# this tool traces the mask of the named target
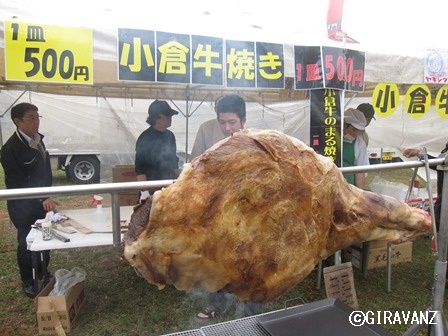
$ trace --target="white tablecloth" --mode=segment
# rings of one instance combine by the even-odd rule
[[[70,242],[64,242],[54,238],[45,242],[42,238],[42,233],[35,229],[31,230],[27,237],[27,241],[28,249],[32,251],[36,251],[71,248],[92,246],[113,245],[112,220],[111,208],[104,208],[104,210],[107,214],[107,219],[105,223],[98,224],[93,222],[93,214],[96,208],[92,208],[88,209],[59,211],[61,215],[65,215],[82,225],[93,231],[94,233],[84,234],[76,230],[78,232],[72,234],[56,231],[57,232],[70,239]],[[133,206],[124,206],[120,208],[120,220],[126,220],[129,222],[133,210]]]

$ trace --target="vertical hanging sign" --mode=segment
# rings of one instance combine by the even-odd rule
[[[342,134],[341,125],[341,105],[340,90],[331,89],[310,90],[310,107],[311,111],[310,120],[310,146],[319,154],[328,157],[339,167],[341,167],[341,159],[342,155],[341,150],[341,138]]]

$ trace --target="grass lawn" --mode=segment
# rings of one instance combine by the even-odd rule
[[[204,293],[179,291],[170,286],[161,291],[140,278],[123,258],[121,249],[108,246],[104,247],[81,248],[52,251],[51,271],[80,267],[86,270],[87,274],[86,284],[87,302],[70,335],[80,336],[143,335],[159,335],[202,327],[193,318],[196,312],[202,308],[206,298]],[[413,261],[392,266],[392,290],[389,294],[386,289],[387,277],[386,267],[369,270],[365,279],[359,270],[354,270],[355,284],[360,310],[365,311],[423,311],[429,306],[432,296],[431,288],[435,258],[430,254],[430,237],[421,237],[413,243]],[[38,335],[34,312],[34,302],[22,294],[16,259],[15,229],[9,225],[5,202],[0,202],[0,261],[1,265],[0,282],[0,335]],[[283,309],[285,300],[301,297],[307,303],[319,300],[326,297],[323,279],[321,289],[316,289],[317,272],[313,271],[307,278],[286,294],[264,306],[264,312]],[[90,202],[90,195],[59,198],[61,214],[65,209],[87,207]],[[408,183],[413,171],[397,172],[387,171],[382,174],[382,178]],[[409,327],[405,325],[388,325],[383,326],[397,335],[401,335]],[[56,172],[55,185],[67,184],[64,173]],[[231,312],[216,321],[230,320],[235,318],[235,311]],[[447,317],[448,310],[445,306],[444,313]],[[370,173],[370,181],[376,173]],[[1,184],[4,176],[0,176]],[[418,335],[426,335],[424,331]]]

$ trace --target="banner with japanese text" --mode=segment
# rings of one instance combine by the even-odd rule
[[[119,28],[118,34],[119,68],[118,74],[119,80],[131,80],[214,85],[241,88],[278,88],[283,89],[285,85],[283,44],[246,41],[225,40],[221,38],[194,35],[190,35]]]
[[[156,80],[155,53],[155,32],[150,30],[128,29],[123,29],[118,31],[118,49],[119,53],[118,68],[119,80],[124,80],[147,81],[153,82]]]
[[[304,46],[294,46],[295,80],[295,89],[300,90],[319,89],[324,88],[323,76],[322,71],[321,50],[320,46],[302,47]]]
[[[223,79],[224,70],[223,61],[223,40],[215,37],[202,36],[192,35],[192,50],[195,50],[192,54],[192,83],[196,84],[215,85],[223,85]]]
[[[341,95],[339,90],[329,89],[320,89],[310,91],[310,146],[319,154],[328,157],[339,167],[341,167],[341,139],[342,135],[341,116]]]
[[[427,85],[423,84],[415,84],[410,86],[406,92],[401,92],[396,84],[392,83],[380,83],[375,86],[372,96],[372,105],[375,111],[375,115],[385,118],[389,117],[397,110],[400,100],[400,94],[404,95],[404,111],[406,115],[412,118],[417,119],[421,118],[428,114],[432,105],[434,105],[437,113],[440,117],[445,119],[448,118],[448,85],[445,85],[439,88],[436,93],[431,92]]]
[[[150,30],[117,28],[117,59],[118,81],[158,82],[222,86],[234,88],[260,88],[285,89],[285,57],[283,44],[249,41],[226,40],[218,37],[182,34]],[[58,27],[5,21],[6,73],[8,80],[39,81],[61,83],[74,83],[93,84],[93,52],[92,31],[88,29]],[[342,90],[360,92],[364,91],[365,53],[356,50],[314,46],[293,46],[294,53],[295,89],[300,90],[331,88]]]
[[[365,83],[364,81],[365,69],[365,53],[354,50],[329,47],[305,46],[294,46],[295,77],[297,90],[321,88],[330,88],[358,92],[363,92]]]
[[[226,40],[225,44],[226,66],[226,71],[227,75],[226,82],[228,87],[234,87],[255,88],[256,84],[255,75],[256,75],[255,66],[255,43],[248,41],[238,41]]]
[[[61,83],[93,84],[93,46],[91,29],[54,26],[9,21],[5,21],[5,42],[6,76],[7,80],[48,82]]]

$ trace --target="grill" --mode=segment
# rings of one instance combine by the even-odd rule
[[[271,336],[268,332],[264,330],[257,320],[256,316],[255,316],[224,322],[212,325],[205,326],[199,329],[171,334],[164,336],[233,336]]]
[[[354,310],[347,305],[336,299],[324,299],[324,300],[267,313],[255,316],[234,320],[203,327],[199,329],[166,335],[167,336],[276,336],[317,335],[339,335],[343,336],[358,335],[378,335],[391,336],[393,334],[379,326],[374,325],[352,326],[349,321],[349,314]]]

